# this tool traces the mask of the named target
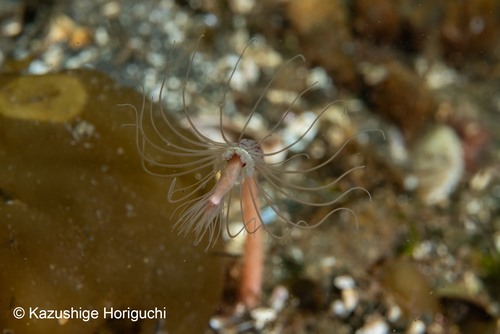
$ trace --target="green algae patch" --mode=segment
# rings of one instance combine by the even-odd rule
[[[0,257],[0,329],[9,329],[16,333],[154,333],[162,331],[173,333],[203,333],[218,302],[222,283],[222,258],[213,254],[220,249],[218,244],[205,253],[205,245],[193,246],[194,234],[184,237],[170,231],[176,217],[170,218],[176,206],[167,202],[170,179],[150,176],[142,170],[140,157],[136,150],[134,126],[122,126],[135,122],[135,115],[131,107],[116,107],[120,103],[128,103],[141,107],[143,96],[130,89],[117,87],[109,78],[95,71],[73,71],[66,73],[79,81],[88,93],[88,101],[79,116],[65,123],[45,122],[0,116]],[[29,318],[29,307],[50,310],[98,310],[97,318],[86,321],[77,318],[58,320]],[[116,310],[167,310],[167,319],[128,320],[104,318],[104,307]],[[22,319],[15,319],[12,311],[21,306],[27,313]],[[184,187],[193,181],[187,175],[176,180]],[[0,81],[15,82],[16,78],[0,77]],[[145,127],[146,133],[151,134],[151,127]],[[165,130],[159,122],[158,130]]]
[[[77,78],[67,74],[48,74],[37,76],[19,76],[5,85],[0,91],[0,114],[8,117],[27,120],[31,120],[61,122],[69,121],[82,112],[84,106],[88,99],[88,93],[84,86]]]

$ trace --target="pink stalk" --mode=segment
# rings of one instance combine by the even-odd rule
[[[239,294],[239,301],[249,310],[256,308],[260,303],[262,280],[264,255],[263,248],[263,229],[259,228],[254,234],[247,233],[246,241],[244,251],[244,260],[242,274],[242,279]],[[255,182],[252,178],[245,178],[243,184],[243,207],[245,224],[253,219],[252,223],[248,224],[248,228],[251,232],[260,225],[259,218],[257,214],[257,208],[254,206],[249,189],[249,185],[251,185],[253,194],[257,194],[258,192]],[[255,197],[256,204],[259,205],[258,197]]]
[[[239,174],[242,168],[243,164],[239,156],[234,154],[233,157],[229,159],[224,169],[222,170],[220,180],[216,183],[213,194],[209,197],[207,210],[215,207],[218,209],[223,201],[227,193],[233,188]]]

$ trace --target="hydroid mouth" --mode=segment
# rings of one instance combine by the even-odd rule
[[[231,147],[224,152],[220,157],[220,162],[224,164],[235,156],[238,156],[242,164],[241,170],[235,182],[236,184],[240,184],[244,178],[253,177],[255,172],[255,164],[254,157],[248,152],[244,149],[239,147]]]

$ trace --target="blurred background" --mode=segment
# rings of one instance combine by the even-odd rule
[[[440,1],[388,0],[272,0],[42,1],[0,0],[0,328],[5,333],[371,333],[499,333],[500,329],[500,145],[500,4],[497,0]],[[171,233],[173,207],[166,203],[169,182],[143,173],[135,144],[135,129],[121,125],[135,122],[133,110],[116,104],[142,105],[142,83],[146,95],[157,103],[162,81],[169,68],[161,103],[181,129],[190,130],[183,118],[181,93],[186,74],[186,104],[195,125],[207,136],[220,137],[218,114],[226,83],[243,49],[254,38],[234,73],[224,102],[225,132],[237,136],[256,102],[263,96],[246,133],[249,138],[261,138],[269,132],[298,95],[316,81],[315,87],[299,98],[276,133],[264,145],[266,152],[274,152],[297,140],[330,101],[343,100],[331,107],[301,142],[297,150],[310,156],[293,162],[297,168],[309,168],[329,159],[349,137],[358,133],[333,162],[297,181],[314,188],[328,183],[355,166],[366,166],[349,174],[333,187],[310,195],[309,200],[328,201],[353,187],[364,187],[371,193],[372,202],[363,191],[350,193],[339,204],[357,213],[359,227],[349,214],[333,215],[325,224],[311,231],[295,231],[283,241],[267,237],[262,306],[247,315],[234,315],[244,239],[226,240],[204,254],[204,246],[192,246],[193,237]],[[117,319],[75,320],[15,319],[11,313],[17,306],[53,309],[168,308],[168,319],[137,322]],[[305,207],[280,198],[280,209],[293,220],[320,221],[332,208]],[[285,62],[300,53],[306,60],[294,59],[277,76],[268,90],[264,89]],[[379,133],[362,131],[374,128],[384,130],[386,141]],[[272,222],[276,217],[263,207],[263,213]],[[191,67],[189,61],[200,41]]]

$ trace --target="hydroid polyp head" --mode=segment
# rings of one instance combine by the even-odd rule
[[[284,238],[295,229],[312,229],[324,223],[333,214],[340,211],[346,211],[353,215],[357,225],[357,215],[349,208],[334,208],[319,221],[312,225],[304,219],[294,220],[287,217],[279,208],[269,189],[273,189],[273,193],[284,197],[298,204],[317,207],[327,207],[335,205],[348,193],[357,190],[365,191],[371,200],[370,192],[361,187],[354,187],[337,197],[325,202],[314,202],[301,199],[294,193],[301,192],[315,192],[335,186],[340,180],[353,171],[365,167],[361,166],[350,169],[330,183],[316,187],[306,187],[286,180],[284,176],[296,176],[298,180],[306,175],[330,164],[340,152],[356,135],[347,139],[337,152],[320,164],[311,168],[291,170],[283,166],[293,159],[308,155],[297,154],[278,163],[268,164],[265,157],[275,156],[292,148],[303,139],[322,115],[335,103],[342,103],[346,111],[345,101],[337,101],[330,103],[319,113],[314,121],[305,132],[289,145],[274,152],[262,152],[262,143],[275,133],[300,97],[313,88],[316,83],[308,87],[296,97],[273,128],[262,139],[256,141],[245,138],[245,133],[250,122],[265,95],[276,78],[285,66],[299,58],[306,60],[299,54],[283,64],[264,89],[250,112],[237,140],[232,142],[224,129],[224,110],[229,84],[245,52],[253,40],[251,40],[240,55],[224,87],[219,110],[219,125],[222,142],[215,141],[202,134],[200,130],[194,125],[186,104],[186,86],[198,45],[192,55],[182,88],[181,96],[184,115],[197,139],[193,139],[185,135],[169,119],[161,104],[162,96],[168,72],[168,68],[162,83],[158,97],[161,119],[171,133],[186,146],[176,144],[159,130],[153,116],[152,103],[149,109],[149,121],[157,138],[153,139],[144,131],[146,108],[145,93],[140,111],[134,106],[127,103],[120,106],[131,106],[135,112],[135,143],[142,160],[142,167],[148,174],[172,179],[167,200],[171,203],[180,203],[170,218],[178,215],[173,228],[184,234],[194,231],[196,245],[207,235],[209,243],[206,250],[215,243],[224,224],[229,236],[234,237],[243,231],[253,233],[261,227],[275,238]],[[233,190],[245,179],[254,183],[256,191],[249,189],[258,217],[246,222],[242,215],[242,227],[236,235],[231,234],[229,227],[229,217]],[[280,220],[292,228],[283,235],[275,235],[265,223],[260,213],[259,201],[270,207]],[[161,163],[145,154],[151,149],[158,153],[190,160],[188,162],[173,164]],[[193,183],[186,187],[177,188],[177,179],[185,175],[192,175]],[[158,173],[147,167],[145,163],[172,171],[165,173]],[[205,188],[215,180],[215,185],[201,196],[197,196],[200,190]],[[378,129],[370,129],[362,132],[373,131],[383,132]],[[170,65],[173,49],[169,59]],[[158,139],[163,143],[158,145]]]

